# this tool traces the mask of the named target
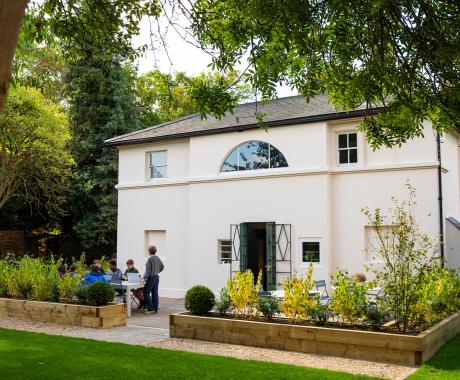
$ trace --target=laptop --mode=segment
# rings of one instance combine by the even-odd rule
[[[138,274],[140,273],[127,273],[128,282],[137,283],[139,282],[140,275]]]

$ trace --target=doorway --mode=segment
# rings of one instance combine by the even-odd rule
[[[253,272],[254,278],[254,283],[256,283],[260,270],[262,273],[262,278],[261,285],[265,291],[267,288],[266,267],[267,251],[266,246],[267,242],[266,235],[266,223],[247,223],[247,246],[248,264],[247,268]]]

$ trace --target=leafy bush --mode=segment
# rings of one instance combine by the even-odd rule
[[[368,305],[365,311],[365,316],[367,324],[368,324],[374,328],[380,327],[384,323],[389,319],[390,314],[384,303],[380,302]]]
[[[354,325],[365,316],[368,300],[366,294],[369,286],[365,283],[348,278],[344,273],[340,271],[336,273],[335,280],[335,288],[332,295],[332,300],[330,306],[331,310],[341,317],[345,321],[353,325]]]
[[[414,314],[410,321],[414,327],[427,328],[446,317],[448,313],[459,309],[460,305],[460,280],[455,271],[442,267],[438,262],[438,265],[430,265],[423,273],[417,295],[417,301]]]
[[[272,316],[279,314],[279,305],[278,301],[275,297],[269,296],[262,296],[258,297],[257,309],[263,316],[269,320],[270,320],[274,317]]]
[[[184,305],[186,309],[193,314],[202,315],[207,313],[214,307],[215,303],[215,296],[213,292],[208,288],[204,286],[200,285],[195,285],[187,291],[184,301]]]
[[[78,286],[78,287],[74,289],[74,296],[77,298],[80,303],[85,304],[87,303],[88,297],[88,290],[89,286]]]
[[[329,305],[327,304],[321,304],[321,303],[319,299],[317,299],[315,306],[309,309],[309,315],[312,320],[315,324],[323,326],[327,324],[330,317],[331,317],[332,313]]]
[[[86,299],[88,304],[96,306],[102,306],[106,305],[114,300],[115,292],[113,288],[112,288],[110,284],[101,282],[95,282],[95,283],[87,287],[87,295]]]
[[[2,260],[1,262],[0,260],[0,296],[7,296],[8,294],[8,280],[10,272],[10,266],[7,262]]]
[[[310,297],[311,290],[315,287],[315,283],[312,278],[313,272],[312,264],[310,263],[306,273],[306,278],[298,277],[294,274],[292,278],[288,278],[283,281],[282,285],[284,292],[284,296],[281,301],[280,305],[280,309],[291,321],[295,322],[301,319],[306,319],[309,315],[309,311],[314,307],[316,302],[315,298]]]
[[[442,264],[438,254],[438,244],[433,243],[429,236],[420,232],[416,222],[414,209],[416,205],[415,189],[407,182],[410,195],[407,201],[399,202],[393,198],[393,206],[385,216],[378,207],[372,212],[368,209],[361,210],[367,217],[375,233],[376,246],[369,241],[371,246],[370,253],[384,263],[382,268],[375,272],[377,282],[382,288],[385,295],[385,303],[401,330],[405,331],[428,327],[444,316],[450,310],[458,310],[458,291],[454,291],[457,279],[448,275],[445,270],[440,270]]]
[[[223,316],[228,313],[228,312],[232,307],[232,301],[229,295],[227,288],[222,288],[220,292],[220,296],[218,301],[216,302],[215,307],[216,310],[220,316]]]
[[[77,276],[66,275],[61,278],[57,278],[57,287],[59,295],[60,300],[68,302],[72,302],[75,294],[75,290],[80,287],[79,286],[81,279]]]
[[[227,286],[228,292],[237,313],[243,316],[247,316],[253,314],[256,309],[258,295],[262,278],[262,271],[259,272],[256,284],[254,286],[254,276],[251,270],[247,270],[244,272],[236,272],[232,278],[227,281]]]
[[[62,259],[56,260],[56,261],[52,258],[47,261],[40,259],[34,259],[35,267],[33,275],[32,299],[40,301],[58,301],[59,297],[57,285],[58,278],[57,271],[58,267],[62,264]]]
[[[35,282],[35,276],[39,265],[39,261],[25,256],[20,261],[18,265],[10,266],[10,274],[8,277],[8,293],[13,297],[27,299],[32,299],[34,280]]]

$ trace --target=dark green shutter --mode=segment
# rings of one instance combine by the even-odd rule
[[[267,290],[276,290],[276,229],[276,224],[271,222],[266,224],[266,273],[265,271],[267,282]]]
[[[240,244],[240,250],[239,254],[240,264],[240,271],[243,272],[247,270],[248,268],[248,228],[246,223],[241,223],[240,226],[239,236]]]

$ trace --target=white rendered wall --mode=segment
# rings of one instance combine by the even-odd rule
[[[340,168],[336,164],[336,136],[338,132],[355,129],[360,120],[350,122],[316,123],[257,130],[209,135],[165,143],[154,143],[120,148],[118,243],[118,259],[123,263],[129,258],[133,258],[138,268],[142,267],[145,259],[146,231],[165,231],[166,241],[158,253],[162,258],[162,249],[166,251],[164,256],[166,269],[161,275],[160,290],[163,296],[180,297],[192,284],[203,283],[218,292],[229,275],[229,264],[217,264],[217,240],[230,238],[230,224],[245,222],[266,222],[287,223],[292,225],[292,246],[293,270],[303,273],[305,269],[300,258],[300,239],[320,238],[322,248],[320,264],[315,266],[315,278],[328,280],[329,274],[338,268],[346,269],[351,273],[362,272],[366,263],[364,255],[366,220],[360,211],[363,206],[387,208],[392,195],[404,200],[408,194],[404,184],[408,178],[416,188],[420,207],[417,213],[421,229],[436,238],[438,233],[436,155],[434,139],[428,127],[426,138],[413,141],[395,150],[385,149],[375,152],[368,147],[363,136],[359,135],[359,164]],[[261,140],[271,143],[284,154],[289,164],[289,168],[273,169],[235,173],[219,173],[220,167],[227,154],[238,145],[249,140]],[[168,179],[151,181],[147,180],[146,159],[148,151],[168,150]],[[457,171],[453,179],[446,180],[449,186],[445,214],[458,212],[458,151],[456,151]]]

